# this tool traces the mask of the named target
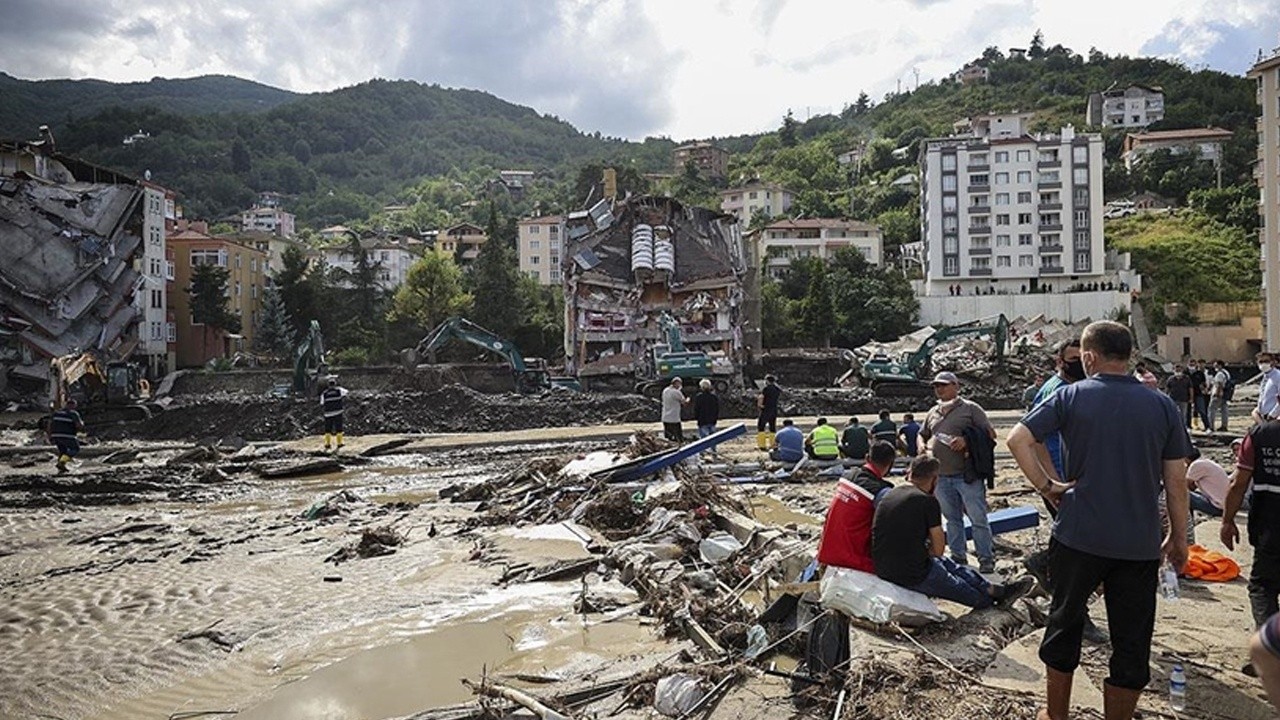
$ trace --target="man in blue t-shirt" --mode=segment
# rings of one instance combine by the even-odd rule
[[[804,433],[800,429],[795,427],[792,420],[786,419],[782,421],[783,428],[777,432],[775,440],[777,446],[769,455],[772,460],[787,463],[799,462],[805,455],[804,443],[805,439]]]
[[[1104,714],[1109,718],[1131,718],[1142,691],[1150,679],[1149,662],[1155,618],[1158,569],[1162,558],[1180,570],[1187,560],[1186,524],[1189,511],[1184,459],[1190,450],[1190,441],[1177,408],[1165,394],[1151,392],[1127,371],[1133,340],[1127,326],[1105,320],[1087,325],[1081,337],[1081,361],[1088,379],[1062,387],[1014,427],[1006,444],[1033,487],[1060,509],[1053,528],[1050,572],[1054,586],[1048,621],[1039,654],[1047,669],[1048,719],[1061,720],[1068,717],[1073,674],[1079,663],[1087,602],[1099,585],[1104,585],[1113,653],[1104,690]],[[1058,474],[1043,442],[1053,433],[1062,433],[1064,474]],[[1161,539],[1161,489],[1168,505],[1170,532]]]
[[[915,421],[913,414],[908,413],[903,416],[903,423],[899,430],[906,452],[909,457],[916,457],[919,453],[919,447],[918,438],[921,427],[919,423]]]

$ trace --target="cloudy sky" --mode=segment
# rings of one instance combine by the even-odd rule
[[[584,131],[637,139],[656,134],[681,139],[752,132],[775,127],[789,107],[799,117],[839,110],[864,90],[877,99],[892,89],[945,76],[990,45],[1025,47],[1038,27],[1050,45],[1061,43],[1084,54],[1091,46],[1112,54],[1154,54],[1240,74],[1252,63],[1258,49],[1280,46],[1280,1],[1261,0],[709,0],[0,0],[0,71],[28,79],[72,77],[128,81],[222,73],[302,92],[329,90],[376,77],[408,79],[483,90],[568,120]]]

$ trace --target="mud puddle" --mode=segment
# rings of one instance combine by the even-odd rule
[[[750,497],[750,508],[755,519],[763,524],[770,525],[785,526],[791,524],[802,526],[807,525],[821,527],[823,522],[821,518],[798,511],[773,496],[763,494]]]

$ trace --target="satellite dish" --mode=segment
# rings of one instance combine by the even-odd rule
[[[151,171],[149,170],[145,170],[144,173],[144,178],[147,182],[151,180]]]

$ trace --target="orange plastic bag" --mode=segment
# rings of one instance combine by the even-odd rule
[[[1183,569],[1183,575],[1189,578],[1219,582],[1226,582],[1237,578],[1240,574],[1240,567],[1234,560],[1218,552],[1210,550],[1198,545],[1190,545],[1188,555],[1188,560]]]

